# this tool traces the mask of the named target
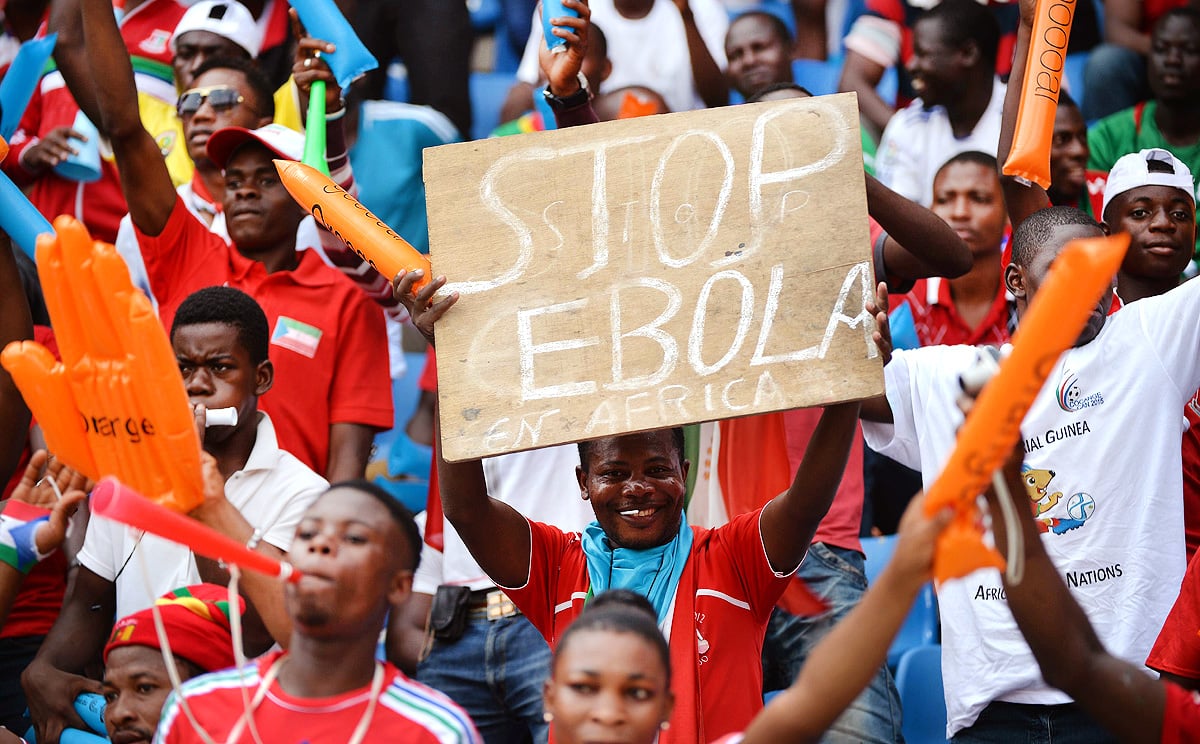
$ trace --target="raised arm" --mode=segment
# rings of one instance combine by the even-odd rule
[[[47,30],[58,35],[53,54],[58,69],[80,108],[102,133],[105,131],[101,123],[100,112],[85,47],[82,11],[80,0],[54,0],[50,5]]]
[[[1004,103],[1001,130],[996,159],[1002,167],[1011,151],[1021,96],[1021,90],[1026,72],[1026,59],[1031,42],[1033,17],[1037,0],[1020,0],[1020,18],[1011,74]],[[1011,224],[1014,230],[1032,213],[1051,205],[1045,190],[1036,184],[1023,185],[1013,177],[1001,175],[1001,181]]]
[[[1072,596],[1045,550],[1028,505],[1020,471],[1023,451],[1019,442],[1004,469],[1005,480],[1019,521],[1024,549],[1024,575],[1021,583],[1012,583],[1005,579],[1005,589],[1010,610],[1036,659],[1046,682],[1071,696],[1083,709],[1124,742],[1158,742],[1161,738],[1166,697],[1164,683],[1148,675],[1141,668],[1110,655],[1104,648],[1084,612]],[[1004,553],[1007,549],[1005,526],[999,517],[998,498],[993,488],[987,496],[992,507],[995,543]]]
[[[439,438],[435,437],[439,488],[445,518],[451,521],[474,558],[494,582],[505,587],[521,587],[527,582],[531,553],[531,537],[527,520],[513,508],[489,496],[481,462],[477,460],[454,463],[446,462],[443,457]],[[433,302],[434,295],[447,281],[440,275],[413,296],[412,288],[422,272],[413,272],[402,271],[395,277],[394,290],[409,311],[414,325],[431,344],[435,342],[434,329],[436,323],[460,298],[456,292],[437,302]]]
[[[1151,35],[1141,30],[1143,14],[1143,2],[1139,0],[1106,0],[1105,5],[1104,37],[1107,42],[1128,48],[1144,56],[1149,54],[1151,47]]]
[[[881,133],[896,111],[877,93],[877,87],[886,71],[884,67],[866,56],[852,50],[847,50],[838,87],[839,92],[857,92],[860,111],[862,115],[875,129],[877,133]]]
[[[158,145],[141,123],[133,70],[109,0],[81,0],[86,54],[100,117],[97,123],[110,139],[118,168],[122,187],[134,225],[146,235],[157,236],[163,231],[177,198],[169,172]],[[72,94],[78,99],[85,93],[69,81]]]
[[[7,235],[0,231],[0,350],[9,343],[32,338],[32,317],[11,243]],[[7,371],[0,367],[0,430],[7,433],[0,440],[0,478],[7,480],[19,462],[26,440],[31,414],[22,396]]]
[[[872,176],[866,175],[868,212],[889,233],[883,247],[883,267],[875,266],[877,276],[885,276],[890,285],[904,287],[917,279],[936,276],[955,278],[964,275],[973,265],[970,250],[947,223],[929,210],[891,190]]]
[[[760,530],[767,556],[774,571],[785,573],[794,570],[804,556],[818,525],[827,513],[839,486],[857,430],[859,402],[837,404],[826,407],[811,439],[789,489],[766,505],[760,519]]]
[[[728,103],[728,81],[713,56],[701,34],[688,0],[673,0],[681,13],[685,29],[689,55],[695,87],[705,105],[711,108],[723,106]]]
[[[935,538],[948,523],[952,513],[944,512],[931,519],[924,516],[924,496],[919,496],[910,503],[900,523],[898,544],[894,556],[867,591],[858,605],[821,640],[809,656],[795,682],[757,716],[745,733],[743,744],[767,744],[784,741],[800,743],[817,741],[867,685],[886,660],[889,647],[902,624],[920,587],[930,580]]]

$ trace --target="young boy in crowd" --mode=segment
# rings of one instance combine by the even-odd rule
[[[286,587],[287,612],[292,628],[288,650],[268,653],[248,667],[193,678],[181,691],[204,736],[182,711],[178,695],[168,699],[155,740],[167,744],[208,741],[252,741],[250,731],[270,732],[270,741],[327,744],[386,742],[458,744],[481,742],[469,719],[454,703],[436,691],[407,679],[396,667],[375,659],[377,641],[388,611],[406,600],[419,559],[420,535],[411,514],[391,496],[372,484],[360,481],[334,485],[307,510],[298,526],[287,558],[304,576]]]
[[[117,29],[104,0],[83,0],[85,35],[104,128],[112,141],[130,211],[164,325],[169,327],[176,308],[185,297],[204,286],[225,284],[244,289],[262,304],[269,320],[279,384],[263,404],[278,426],[281,445],[331,480],[362,476],[375,432],[392,425],[391,391],[383,313],[341,273],[325,265],[313,251],[298,251],[296,232],[306,214],[292,199],[277,176],[272,158],[298,160],[303,148],[301,135],[281,127],[265,127],[252,131],[233,128],[214,133],[208,143],[208,155],[225,173],[224,213],[232,245],[212,233],[187,208],[172,188],[158,148],[127,103],[132,99],[132,69],[116,42]],[[236,71],[212,69],[196,78],[196,89],[180,98],[197,112],[216,107],[217,95],[245,99],[255,111],[263,111],[270,103]]]
[[[1008,222],[996,159],[986,153],[970,151],[954,156],[941,167],[934,179],[932,211],[944,220],[967,245],[972,255],[972,269],[958,278],[932,277],[918,280],[893,313],[893,323],[897,322],[897,314],[908,314],[907,323],[913,326],[920,346],[944,344],[999,345],[1008,342],[1012,318],[1001,271],[1001,253]]]
[[[171,338],[189,398],[201,418],[207,408],[235,408],[237,424],[204,428],[203,446],[207,454],[206,500],[192,516],[234,539],[276,558],[286,552],[299,517],[327,483],[278,445],[271,417],[257,409],[257,399],[271,388],[274,380],[265,314],[249,296],[229,287],[211,287],[192,295],[178,308]],[[70,703],[81,690],[98,691],[94,682],[80,676],[102,647],[113,617],[123,617],[147,606],[162,592],[206,580],[224,584],[224,574],[213,562],[194,557],[187,548],[153,535],[136,533],[110,520],[93,516],[61,614],[22,679],[41,741],[56,738],[64,724],[79,725]],[[282,591],[278,583],[247,571],[241,586],[247,601],[247,646],[252,650],[265,649],[275,642],[286,642],[291,629],[282,608]]]
[[[1184,569],[1183,516],[1179,410],[1200,384],[1199,285],[1189,283],[1162,295],[1132,303],[1110,318],[1111,293],[1100,300],[1074,347],[1062,355],[1024,421],[1026,462],[1035,475],[1034,492],[1044,543],[1060,572],[1079,577],[1076,598],[1086,606],[1106,645],[1130,663],[1141,664],[1175,597]],[[963,742],[990,741],[998,736],[1021,737],[1052,728],[1063,741],[1103,741],[1106,735],[1096,721],[1042,681],[1038,668],[1002,600],[1000,576],[985,570],[943,585],[939,594],[944,646],[943,667],[949,734]],[[920,468],[926,485],[935,478],[953,443],[957,421],[958,374],[973,361],[975,350],[961,345],[897,352],[885,369],[887,396],[883,406],[863,406],[868,444],[907,465]],[[1101,227],[1072,207],[1048,207],[1044,190],[1004,181],[1013,234],[1012,263],[1005,269],[1005,284],[1015,298],[1019,317],[1028,309],[1060,249],[1072,239],[1101,236]],[[1111,172],[1109,186],[1125,184],[1130,199],[1157,194],[1164,184],[1191,180],[1178,160],[1164,161],[1171,173],[1156,173],[1143,154],[1125,157]],[[1015,64],[999,150],[1001,161],[1008,155],[1032,26],[1033,2],[1023,2]],[[1043,497],[1048,490],[1070,495],[1056,500]],[[1097,573],[1112,580],[1087,581]],[[1133,437],[1140,446],[1124,446]]]

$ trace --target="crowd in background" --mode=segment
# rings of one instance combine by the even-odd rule
[[[90,727],[76,701],[103,698],[106,716],[91,732],[115,741],[280,741],[769,741],[900,742],[923,722],[955,741],[1199,741],[1200,583],[1200,316],[1195,174],[1200,172],[1200,6],[1191,0],[1059,0],[1074,18],[1050,145],[1050,185],[1045,189],[1004,176],[1031,39],[1034,0],[561,0],[573,14],[553,31],[568,51],[551,55],[535,0],[337,0],[379,66],[342,90],[326,62],[334,48],[281,0],[6,0],[0,70],[27,41],[55,33],[57,42],[0,167],[48,220],[68,213],[118,251],[167,330],[204,444],[205,501],[191,517],[308,575],[289,587],[247,573],[234,596],[227,567],[168,541],[86,513],[87,480],[56,460],[7,375],[0,375],[0,473],[8,482],[0,518],[0,740],[66,741]],[[271,161],[301,159],[311,89],[326,84],[325,158],[331,178],[422,252],[430,251],[421,155],[426,147],[653,115],[841,92],[857,93],[876,297],[864,298],[885,363],[886,398],[547,448],[467,463],[445,463],[437,448],[436,321],[466,297],[433,298],[446,279],[381,275],[291,200]],[[1133,238],[1120,272],[1031,409],[1001,485],[989,492],[996,542],[1027,574],[978,573],[932,590],[933,541],[950,516],[923,514],[918,492],[935,481],[963,417],[960,374],[1003,355],[1058,252],[1069,239],[1124,232]],[[61,348],[34,263],[16,246],[0,250],[0,343],[33,338],[70,365],[70,339]],[[938,671],[918,681],[945,709],[912,706],[898,678],[932,650]],[[926,606],[924,636],[910,648],[891,646],[915,603]],[[89,146],[100,163],[86,178],[70,167]],[[235,409],[234,423],[203,423],[214,409]],[[882,571],[867,564],[871,551],[896,551]],[[723,459],[699,477],[718,440]]]

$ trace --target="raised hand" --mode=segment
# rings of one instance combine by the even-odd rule
[[[539,48],[539,61],[543,74],[547,80],[550,92],[559,98],[568,96],[580,89],[578,77],[588,48],[588,33],[590,25],[590,10],[585,0],[562,0],[562,5],[578,13],[580,17],[562,16],[550,19],[554,27],[552,33],[567,42],[565,52],[551,52],[544,43]]]
[[[446,284],[446,276],[439,276],[414,294],[413,287],[424,275],[423,269],[410,272],[401,270],[395,277],[393,284],[393,292],[409,312],[414,326],[426,339],[430,344],[434,346],[434,324],[459,300],[459,294],[455,292],[437,302],[433,302],[434,294]]]
[[[125,264],[110,244],[93,243],[85,228],[71,217],[59,217],[54,223],[56,235],[39,238],[37,257],[39,272],[63,361],[59,364],[45,348],[28,340],[10,344],[0,355],[0,362],[9,371],[43,430],[48,446],[60,461],[94,480],[110,474],[158,503],[184,513],[203,501],[199,441],[176,359],[158,317],[146,297],[132,286]]]

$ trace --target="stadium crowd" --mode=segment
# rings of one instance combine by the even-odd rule
[[[247,572],[232,590],[230,568],[180,545],[88,512],[89,480],[55,458],[8,372],[0,376],[0,744],[4,742],[580,742],[859,742],[946,741],[1200,742],[1200,297],[1195,174],[1200,171],[1200,4],[1192,0],[1058,0],[1074,19],[1050,146],[1049,187],[1002,174],[1013,145],[1038,0],[560,0],[551,33],[566,51],[550,52],[536,0],[336,0],[380,66],[342,89],[327,61],[336,48],[283,0],[5,0],[0,71],[7,71],[22,44],[55,35],[54,50],[12,135],[0,169],[48,220],[67,213],[117,250],[166,329],[201,437],[204,499],[189,517],[305,575],[288,585]],[[714,424],[635,433],[456,463],[443,459],[438,440],[436,324],[473,296],[437,292],[455,278],[408,271],[385,277],[293,201],[271,161],[302,159],[311,90],[325,89],[325,161],[331,178],[422,252],[430,250],[421,151],[440,145],[662,114],[845,92],[857,94],[875,295],[864,300],[884,363],[884,397],[732,420],[780,452],[741,450],[723,472],[751,480],[778,464],[787,478],[751,500],[698,510],[695,475]],[[935,542],[953,516],[923,506],[979,389],[963,380],[1005,351],[1067,242],[1120,232],[1132,239],[1119,273],[1027,412],[1019,441],[986,495],[995,546],[1025,573],[984,570],[932,587]],[[6,236],[0,249],[0,345],[32,338],[59,354],[36,265]],[[75,165],[89,149],[100,163],[85,177]],[[235,409],[232,423],[204,423],[214,409]]]

